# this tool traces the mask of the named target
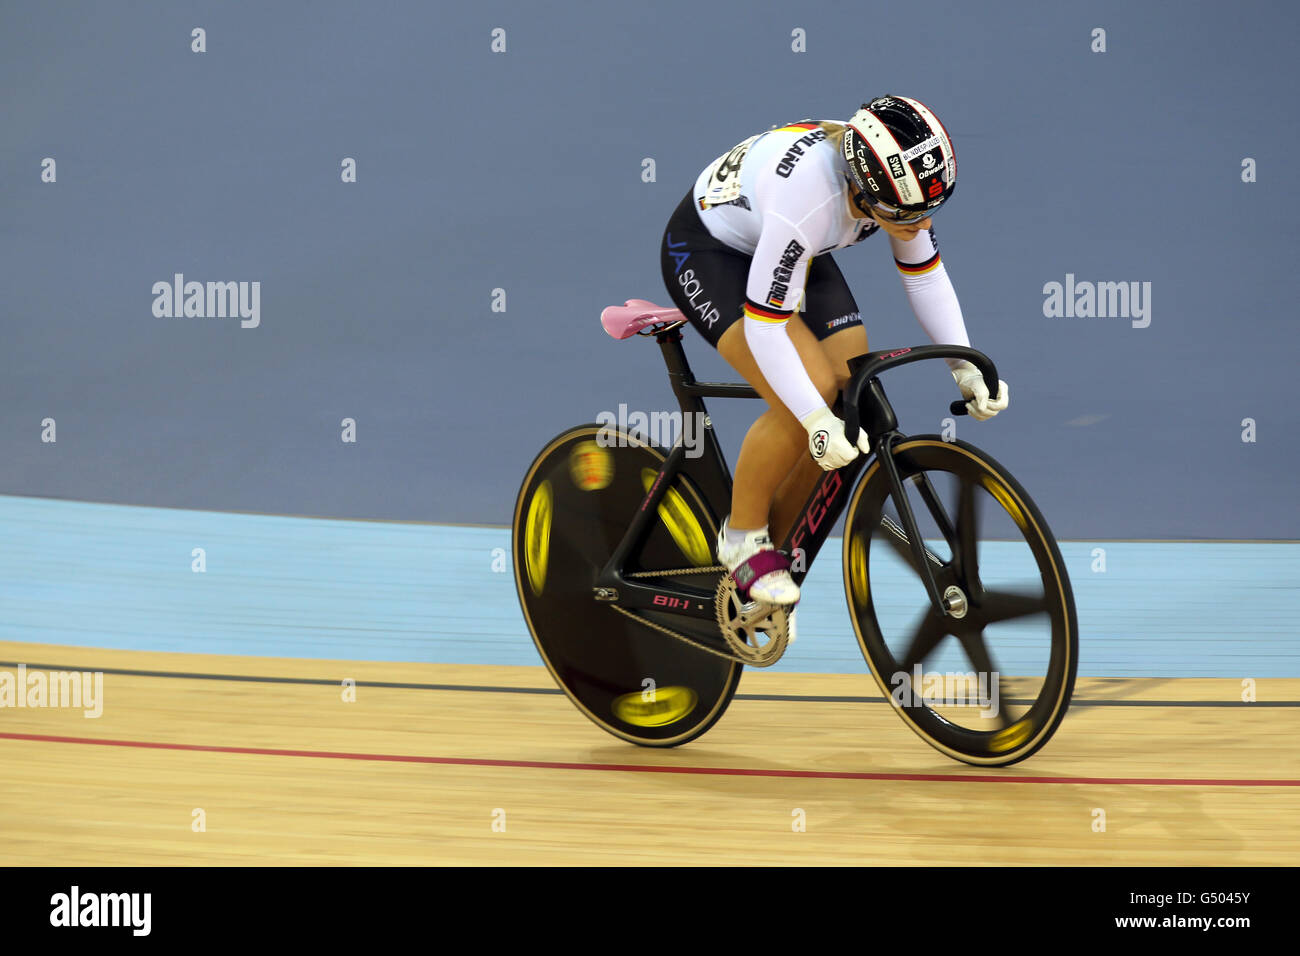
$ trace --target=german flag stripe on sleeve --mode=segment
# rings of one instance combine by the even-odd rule
[[[746,299],[744,307],[744,315],[749,318],[770,323],[779,323],[787,321],[793,314],[793,312],[778,311],[762,305],[757,304],[750,300]]]
[[[914,276],[918,276],[926,274],[935,270],[941,263],[940,253],[936,252],[933,256],[921,263],[910,264],[895,260],[898,270],[905,275]]]
[[[819,128],[818,123],[797,123],[781,127],[775,131],[805,131]]]

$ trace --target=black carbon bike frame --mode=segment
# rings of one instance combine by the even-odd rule
[[[703,398],[761,398],[749,385],[697,382],[687,362],[678,326],[651,332],[659,343],[683,417],[699,415],[702,450],[696,457],[687,457],[683,430],[618,545],[597,578],[593,599],[616,604],[633,611],[650,610],[710,621],[715,621],[714,591],[626,578],[623,573],[658,518],[658,507],[677,476],[683,476],[712,508],[730,506],[733,479],[703,402]],[[858,356],[849,363],[852,374],[842,396],[846,438],[854,443],[861,428],[869,437],[899,511],[901,530],[934,607],[943,615],[949,614],[938,587],[892,454],[879,454],[904,437],[877,376],[887,369],[923,360],[951,358],[968,360],[980,370],[992,397],[998,394],[997,370],[987,356],[973,349],[954,345],[926,345]],[[846,466],[822,474],[780,548],[793,561],[792,578],[801,584],[849,500],[850,492],[872,456],[860,455]],[[953,415],[966,414],[965,402],[953,401],[949,407]]]

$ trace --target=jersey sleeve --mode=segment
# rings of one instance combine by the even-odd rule
[[[747,303],[759,309],[788,317],[798,310],[812,256],[811,244],[804,232],[786,218],[777,213],[769,212],[764,214],[761,234],[751,262],[746,291]]]
[[[913,239],[905,241],[889,236],[892,252],[912,309],[919,323],[932,341],[938,344],[955,344],[969,347],[970,343],[959,302],[938,250],[933,228],[919,231]],[[948,359],[950,367],[959,360]]]
[[[826,404],[813,384],[786,329],[786,324],[800,305],[812,256],[812,244],[802,230],[781,215],[769,212],[764,215],[762,231],[752,260],[747,284],[744,320],[746,342],[765,379],[794,416],[801,420]]]

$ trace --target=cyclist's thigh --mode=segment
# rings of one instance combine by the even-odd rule
[[[833,403],[840,386],[830,360],[821,345],[802,321],[795,317],[786,322],[784,326],[810,379],[828,405]],[[753,357],[746,340],[743,322],[738,322],[722,335],[718,347],[719,352],[740,375],[755,388],[773,409],[786,410],[785,406],[766,380]],[[795,421],[793,414],[786,413],[790,423]]]
[[[741,319],[751,258],[728,247],[711,236],[700,221],[692,194],[688,193],[671,217],[661,243],[661,271],[665,286],[675,306],[687,316],[692,326],[715,348],[723,334]]]
[[[840,386],[849,376],[847,360],[868,351],[867,336],[855,299],[840,269],[828,253],[815,258],[810,267],[803,304],[803,320],[819,344]]]

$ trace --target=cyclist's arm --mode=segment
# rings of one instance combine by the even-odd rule
[[[747,284],[744,323],[746,341],[763,376],[785,405],[799,421],[826,405],[810,378],[787,331],[786,325],[802,299],[807,274],[814,246],[798,227],[779,214],[769,212],[764,215],[762,231],[752,260]]]
[[[905,241],[893,236],[889,237],[895,261],[911,306],[918,321],[931,340],[939,344],[970,345],[960,305],[939,253],[932,229],[919,231],[913,239]],[[959,360],[949,359],[948,363],[951,367]]]

